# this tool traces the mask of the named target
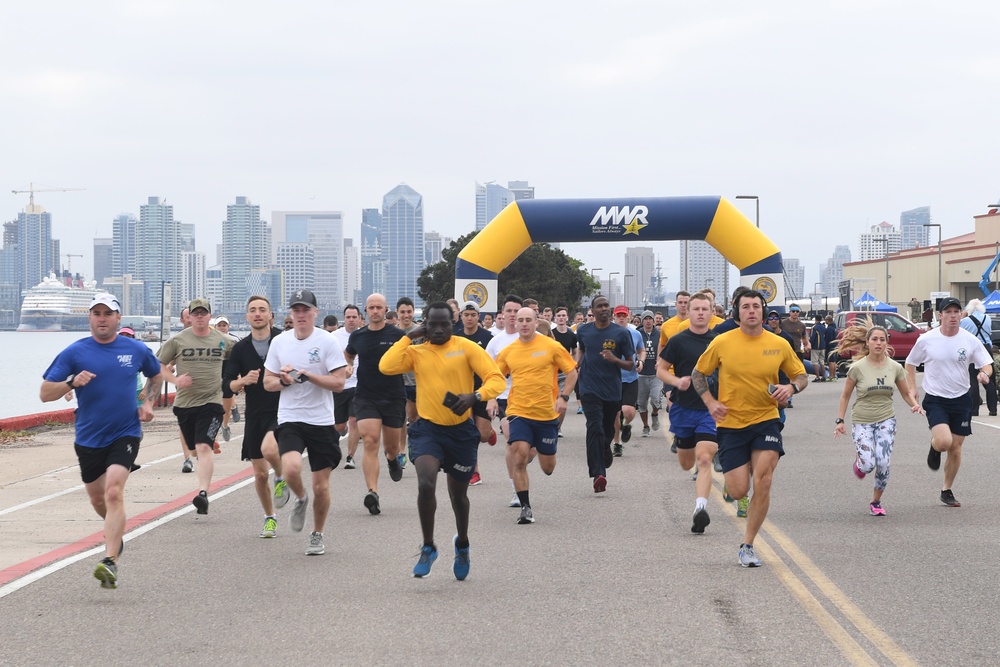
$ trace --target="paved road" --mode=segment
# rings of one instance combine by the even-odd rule
[[[926,468],[927,424],[897,401],[901,417],[884,519],[867,515],[870,485],[851,474],[852,445],[832,438],[836,401],[843,384],[813,384],[789,413],[785,456],[778,468],[769,522],[756,543],[765,567],[749,571],[736,564],[743,523],[721,499],[718,479],[709,507],[713,521],[703,537],[690,534],[693,484],[668,450],[663,431],[647,439],[636,436],[610,470],[608,493],[595,495],[586,474],[582,416],[568,416],[555,474],[547,479],[532,467],[532,498],[538,523],[516,526],[500,447],[480,449],[485,484],[472,489],[472,573],[464,583],[453,579],[449,546],[454,531],[446,491],[440,484],[437,536],[442,555],[426,581],[409,576],[420,542],[412,467],[394,484],[382,473],[382,516],[371,517],[363,507],[362,471],[335,470],[325,557],[305,557],[306,535],[289,532],[286,506],[275,540],[257,539],[262,518],[251,486],[230,485],[204,518],[186,510],[194,476],[180,474],[170,414],[164,410],[144,441],[140,461],[147,464],[128,481],[129,516],[165,514],[164,505],[183,508],[178,516],[131,532],[118,591],[101,590],[91,574],[98,557],[90,554],[21,588],[22,578],[0,587],[5,634],[0,664],[258,664],[278,661],[311,664],[556,664],[613,663],[698,665],[985,664],[996,662],[1000,611],[994,566],[998,539],[993,480],[1000,460],[996,417],[977,420],[955,491],[964,506],[948,509],[937,500],[941,477]],[[100,530],[81,490],[16,511],[10,508],[79,484],[67,431],[37,437],[32,445],[0,452],[0,576],[17,564],[78,542]],[[218,479],[244,472],[235,438],[218,458]]]

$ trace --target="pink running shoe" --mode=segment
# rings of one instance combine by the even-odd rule
[[[866,473],[862,472],[859,467],[856,459],[853,465],[853,469],[854,473],[858,479],[863,479],[866,477]]]
[[[870,503],[870,514],[873,516],[886,516],[886,512],[885,510],[878,501]]]

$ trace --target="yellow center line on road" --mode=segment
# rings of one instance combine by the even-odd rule
[[[765,534],[781,547],[787,556],[812,582],[820,594],[836,607],[851,624],[880,652],[894,664],[907,667],[919,664],[873,622],[799,549],[795,543],[766,519],[754,543],[754,549],[764,556],[766,564],[774,570],[777,577],[813,619],[816,624],[831,640],[852,665],[878,665],[877,661],[856,641],[838,619],[831,614],[763,536]],[[721,475],[715,475],[712,493],[729,517],[742,529],[742,520],[738,519],[732,503],[725,502],[720,486],[724,480]]]

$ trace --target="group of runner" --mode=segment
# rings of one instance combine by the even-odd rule
[[[155,357],[146,345],[118,333],[122,310],[114,295],[98,294],[90,307],[91,336],[64,349],[44,374],[42,401],[56,400],[75,390],[78,400],[75,442],[82,476],[93,507],[105,521],[106,553],[93,573],[104,588],[116,588],[125,521],[123,491],[142,438],[141,422],[149,419],[164,382],[176,385],[175,409],[187,463],[197,459],[197,490],[192,501],[199,515],[208,513],[215,440],[225,421],[224,395],[246,394],[242,457],[253,465],[255,487],[265,518],[260,538],[276,536],[279,509],[292,500],[291,530],[303,531],[311,503],[312,523],[306,555],[324,554],[323,531],[330,507],[330,474],[341,462],[340,436],[349,435],[345,468],[352,468],[359,443],[366,489],[362,505],[373,515],[381,514],[378,480],[383,456],[391,480],[399,482],[409,461],[419,481],[417,503],[423,541],[413,576],[426,577],[439,554],[434,538],[437,473],[446,472],[455,525],[453,573],[465,580],[471,565],[468,486],[479,483],[478,443],[496,444],[495,419],[506,438],[505,456],[519,524],[535,523],[527,472],[535,458],[545,475],[553,474],[561,425],[574,389],[585,417],[588,472],[595,494],[608,490],[608,470],[631,437],[631,420],[640,413],[645,437],[659,426],[661,381],[669,392],[669,425],[681,468],[698,470],[691,532],[703,533],[710,522],[707,506],[714,464],[724,477],[726,497],[736,499],[747,522],[737,558],[745,568],[761,565],[752,545],[769,509],[771,484],[782,450],[782,409],[809,381],[797,350],[767,326],[765,298],[742,286],[733,295],[731,320],[718,317],[711,290],[677,296],[678,315],[664,321],[649,310],[639,314],[639,326],[630,323],[630,311],[599,295],[570,327],[567,308],[540,311],[537,302],[508,294],[489,329],[477,303],[433,302],[426,307],[423,323],[415,323],[413,301],[403,296],[396,305],[399,327],[387,322],[387,301],[379,293],[343,310],[343,325],[332,332],[316,326],[319,309],[310,289],[295,290],[289,300],[291,328],[275,329],[271,304],[264,296],[252,296],[245,307],[251,334],[239,342],[210,324],[211,304],[199,297],[187,307],[191,326],[163,343]],[[962,441],[971,431],[968,363],[976,364],[979,382],[989,382],[994,359],[959,325],[961,306],[955,298],[941,302],[941,327],[921,337],[903,368],[892,360],[885,329],[857,324],[843,335],[841,351],[857,353],[838,406],[835,435],[846,434],[844,420],[852,392],[858,394],[852,411],[853,471],[860,478],[876,472],[871,514],[881,516],[895,426],[891,395],[895,386],[914,412],[926,413],[932,431],[928,465],[936,471],[947,452],[941,501],[958,507],[951,488],[960,465]],[[925,365],[923,408],[917,401],[915,368]],[[312,474],[308,490],[301,474],[306,452]],[[136,373],[149,379],[138,390]]]

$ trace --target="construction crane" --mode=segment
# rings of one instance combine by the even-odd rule
[[[29,193],[29,213],[34,212],[34,192],[55,192],[78,191],[86,190],[83,188],[35,188],[33,183],[29,183],[29,188],[26,190],[12,190],[11,193],[16,194]]]
[[[76,257],[81,258],[85,256],[81,254],[66,254],[64,255],[67,259],[67,270],[71,277],[73,274],[71,264],[71,258]]]

